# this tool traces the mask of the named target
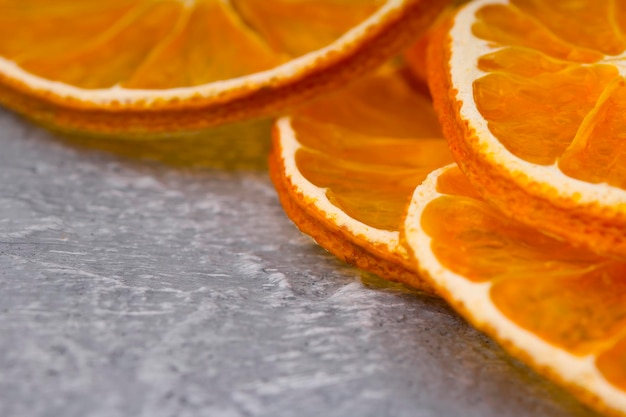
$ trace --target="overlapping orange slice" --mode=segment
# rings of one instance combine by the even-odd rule
[[[319,99],[277,122],[274,130],[273,149],[270,159],[270,172],[286,213],[303,232],[310,235],[323,247],[343,260],[364,270],[432,292],[416,271],[399,239],[399,226],[411,193],[432,169],[445,165],[452,160],[442,136],[430,99],[418,88],[413,87],[404,69],[389,65],[380,71],[337,93]]]
[[[504,216],[483,200],[455,165],[434,172],[415,190],[404,225],[404,240],[419,264],[421,270],[440,294],[476,327],[495,338],[508,350],[548,376],[567,387],[593,408],[611,415],[626,416],[626,263],[610,259],[570,245]]]
[[[0,103],[43,124],[65,130],[110,134],[125,133],[147,134],[204,129],[218,124],[267,115],[339,86],[378,66],[413,40],[445,5],[447,0],[146,0],[21,0],[0,0]]]
[[[484,198],[509,216],[596,252],[624,259],[626,252],[626,83],[626,2],[607,0],[546,1],[536,0],[477,0],[462,7],[449,23],[433,36],[429,56],[429,83],[445,134],[460,167]]]

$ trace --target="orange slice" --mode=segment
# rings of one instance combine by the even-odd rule
[[[506,217],[484,202],[456,166],[448,166],[432,173],[415,191],[404,223],[403,238],[424,274],[432,280],[433,288],[474,325],[500,342],[505,348],[557,382],[566,386],[593,408],[611,415],[626,416],[626,279],[626,263],[610,259],[552,238]]]
[[[405,71],[388,66],[376,74],[367,77],[336,94],[324,97],[284,118],[278,120],[274,129],[272,154],[270,158],[270,173],[285,211],[300,230],[314,238],[321,246],[348,263],[391,280],[402,282],[426,290],[430,290],[416,273],[404,247],[399,244],[399,226],[411,193],[432,169],[447,164],[452,160],[442,135],[430,100],[403,75]]]
[[[0,103],[41,123],[64,130],[103,133],[152,133],[197,130],[228,122],[267,115],[340,85],[379,65],[406,45],[433,20],[448,0],[235,0],[113,0],[104,2],[95,0],[24,0],[19,2],[0,0]]]
[[[483,197],[509,216],[600,253],[624,258],[626,253],[626,146],[623,140],[626,130],[626,52],[626,5],[618,1],[599,1],[479,0],[465,5],[444,29],[434,34],[429,55],[429,82],[435,104],[457,162]]]

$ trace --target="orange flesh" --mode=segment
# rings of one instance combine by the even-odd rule
[[[272,68],[283,62],[255,33],[248,29],[238,16],[224,2],[198,3],[192,10],[185,10],[186,14],[170,37],[163,40],[134,72],[132,77],[123,86],[130,88],[173,88],[181,85],[192,86],[240,76]],[[224,43],[227,38],[229,46],[225,48]],[[247,59],[242,61],[241,56]]]
[[[564,173],[578,179],[593,183],[605,182],[611,185],[626,189],[626,149],[624,145],[626,137],[626,83],[622,78],[618,78],[611,88],[606,90],[606,96],[599,101],[595,110],[588,115],[588,119],[581,126],[575,139],[559,161],[559,167]]]
[[[256,30],[276,52],[289,54],[292,58],[320,48],[332,42],[348,30],[364,20],[383,4],[382,0],[365,1],[361,0],[339,0],[331,1],[309,0],[302,0],[295,2],[291,0],[234,0],[233,4],[235,9],[240,13],[242,18]]]
[[[598,354],[597,367],[609,381],[626,390],[626,263],[616,262],[573,247],[505,218],[477,197],[458,169],[454,167],[439,178],[437,190],[444,195],[435,199],[426,206],[421,222],[424,230],[432,239],[432,249],[438,260],[447,268],[473,282],[492,282],[490,295],[495,306],[512,321],[548,342],[575,355]]]
[[[26,59],[45,56],[50,56],[84,44],[90,39],[105,31],[135,6],[133,0],[124,0],[107,2],[105,7],[102,2],[70,2],[64,3],[45,1],[35,2],[31,0],[28,6],[18,8],[16,4],[11,5],[0,3],[0,56],[13,60],[19,64]],[[27,2],[18,2],[22,4]]]
[[[128,88],[147,88],[154,89],[190,86],[247,75],[275,67],[292,58],[323,47],[335,40],[353,26],[361,22],[383,4],[382,0],[305,0],[298,2],[282,0],[224,2],[220,0],[199,0],[189,3],[173,0],[113,0],[108,2],[65,0],[46,2],[39,0],[24,0],[18,4],[0,1],[0,57],[11,59],[26,70],[44,78],[90,89],[107,88],[118,85]]]
[[[26,60],[20,65],[28,71],[58,81],[84,88],[98,88],[111,87],[131,77],[136,67],[140,65],[155,45],[169,34],[184,11],[182,3],[151,3],[144,7],[137,7],[89,42],[76,49],[69,48],[62,53]],[[162,23],[170,19],[167,25]],[[119,45],[126,45],[122,49]]]
[[[624,81],[617,68],[609,63],[613,60],[625,60],[612,57],[625,51],[626,6],[621,1],[593,0],[570,2],[548,2],[537,0],[511,0],[512,6],[498,5],[485,6],[478,11],[472,29],[475,35],[490,42],[497,49],[479,58],[479,68],[488,73],[473,83],[474,97],[478,110],[487,121],[491,133],[515,156],[532,163],[544,165],[556,164],[567,176],[593,183],[605,183],[626,189],[626,152],[625,141],[626,127]],[[604,64],[596,63],[602,59],[606,60]]]
[[[488,72],[500,72],[517,75],[527,78],[533,77],[539,74],[550,73],[555,73],[569,68],[573,68],[574,64],[550,57],[538,51],[516,46],[504,48],[483,56],[479,58],[478,67],[482,70]]]
[[[620,33],[626,33],[626,5],[623,1],[615,0],[612,5],[613,9],[614,25],[616,25],[616,31]]]
[[[615,67],[595,65],[591,67],[575,68],[556,73],[545,73],[529,78],[501,73],[493,73],[476,80],[474,84],[474,98],[478,109],[489,122],[489,128],[508,150],[519,157],[536,164],[553,164],[573,140],[579,125],[592,108],[606,86],[617,74]]]
[[[598,52],[587,50],[566,42],[556,36],[545,27],[539,24],[533,17],[526,15],[515,8],[502,5],[492,5],[481,8],[476,15],[476,21],[472,28],[473,34],[479,38],[493,42],[494,46],[519,46],[540,51],[555,58],[589,63],[594,62],[602,58],[602,54]]]
[[[451,162],[451,157],[440,132],[437,120],[428,98],[416,91],[400,77],[389,74],[368,78],[331,97],[327,97],[297,111],[291,122],[302,147],[296,154],[296,163],[299,170],[306,179],[319,187],[324,188],[330,201],[354,219],[378,229],[397,231],[407,203],[414,188],[435,168]]]
[[[511,3],[540,21],[543,25],[560,38],[572,44],[611,55],[616,55],[624,51],[626,45],[623,35],[615,25],[615,14],[621,12],[611,6],[621,0],[578,0],[574,2],[550,2],[543,0],[511,0]]]
[[[430,203],[426,209],[422,218],[422,227],[433,239],[432,249],[438,259],[452,271],[474,282],[482,282],[498,280],[504,277],[554,275],[563,274],[567,271],[578,271],[585,268],[586,264],[580,265],[581,256],[590,257],[582,251],[564,250],[562,244],[503,216],[492,208],[481,201],[471,197],[453,196],[443,196]]]
[[[392,165],[376,165],[362,164],[340,159],[335,156],[315,152],[306,149],[297,151],[296,162],[301,172],[305,178],[319,187],[327,188],[326,192],[330,201],[351,217],[361,222],[378,229],[397,231],[405,208],[415,184],[419,184],[430,171],[426,168],[419,169],[397,168]],[[388,149],[384,152],[394,152],[394,150]]]
[[[502,281],[495,282],[491,291],[491,296],[496,306],[507,316],[523,327],[547,341],[577,355],[584,355],[597,353],[609,346],[626,331],[626,265],[607,261],[587,264],[585,269],[582,265],[568,265],[561,270],[552,271],[547,267],[545,272],[541,268],[536,272],[518,278],[504,277]],[[548,263],[554,261],[542,261]]]
[[[353,84],[343,93],[327,95],[310,105],[297,110],[297,116],[302,117],[307,117],[318,123],[326,123],[336,125],[357,133],[369,136],[404,138],[442,138],[442,132],[430,100],[421,90],[417,91],[412,85],[401,70],[393,70],[386,68],[387,74],[377,75]],[[390,74],[389,71],[398,71],[398,74]],[[383,153],[377,157],[386,157]]]

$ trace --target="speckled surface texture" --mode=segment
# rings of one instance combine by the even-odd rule
[[[148,417],[203,416],[392,416],[447,417],[594,416],[571,397],[505,355],[500,348],[464,323],[442,301],[390,287],[337,261],[300,234],[283,214],[265,169],[266,139],[255,139],[255,145],[225,141],[212,147],[196,139],[135,147],[132,151],[125,145],[61,139],[6,112],[0,111],[0,416],[144,416]],[[238,157],[222,165],[203,152],[222,154],[222,159]]]

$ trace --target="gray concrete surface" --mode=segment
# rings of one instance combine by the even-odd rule
[[[132,145],[91,140],[61,139],[6,112],[0,111],[0,416],[82,417],[135,416],[157,417],[212,416],[388,416],[451,417],[594,416],[570,396],[508,357],[499,347],[467,325],[442,302],[377,280],[337,261],[300,234],[283,214],[265,170],[266,137],[254,138],[254,142],[221,140],[212,145],[197,138]]]

